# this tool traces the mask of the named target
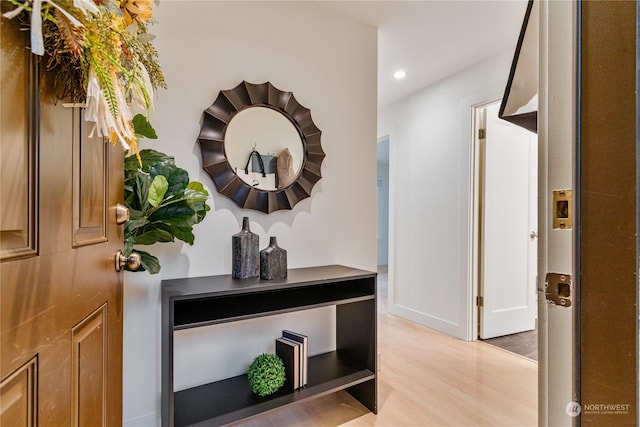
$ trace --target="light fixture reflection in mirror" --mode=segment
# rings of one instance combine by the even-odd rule
[[[255,164],[255,157],[249,162],[253,149],[264,158],[277,158],[286,147],[291,153],[293,176],[297,176],[301,169],[302,165],[304,147],[299,133],[291,121],[282,114],[268,107],[250,107],[236,114],[228,124],[225,134],[225,153],[229,163],[238,176],[250,185],[263,190],[276,190],[279,185],[288,185],[288,183],[277,182],[268,179],[264,180],[254,180],[259,177],[259,165]],[[244,173],[247,166],[249,174]]]

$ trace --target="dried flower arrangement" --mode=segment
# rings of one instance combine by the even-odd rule
[[[46,57],[46,68],[55,74],[54,89],[56,96],[62,100],[85,104],[85,120],[95,123],[95,135],[106,137],[114,144],[118,142],[126,149],[138,154],[137,138],[141,136],[156,138],[155,133],[148,120],[149,113],[153,108],[153,93],[158,87],[167,88],[158,60],[158,53],[152,43],[154,36],[147,32],[148,25],[152,23],[152,0],[7,0],[16,7],[2,15],[9,20],[20,16],[19,23],[28,25],[30,30],[31,49],[34,54]],[[136,109],[144,113],[134,116]]]

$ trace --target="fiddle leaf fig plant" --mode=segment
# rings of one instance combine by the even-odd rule
[[[203,220],[210,208],[207,204],[208,193],[200,182],[189,180],[188,172],[176,166],[174,158],[158,151],[147,149],[139,151],[140,159],[134,155],[126,156],[124,166],[125,175],[124,184],[125,198],[124,203],[131,215],[124,227],[124,255],[129,256],[136,245],[151,245],[158,242],[172,242],[177,239],[192,245],[194,241],[193,226]],[[158,273],[161,267],[158,258],[145,251],[135,248],[141,258],[140,266],[136,271],[147,271],[152,274]]]

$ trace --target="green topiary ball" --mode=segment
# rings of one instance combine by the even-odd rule
[[[261,354],[254,359],[249,368],[248,375],[249,384],[253,393],[263,397],[272,394],[282,387],[285,381],[285,370],[283,362],[277,355],[271,354]]]

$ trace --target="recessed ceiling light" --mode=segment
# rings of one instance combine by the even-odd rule
[[[405,78],[406,76],[406,72],[403,70],[397,70],[393,75],[395,79],[400,80]]]

